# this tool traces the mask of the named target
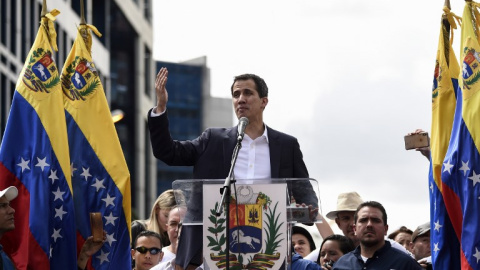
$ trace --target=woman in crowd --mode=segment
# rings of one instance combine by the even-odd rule
[[[167,224],[169,212],[176,204],[174,192],[172,189],[169,189],[160,194],[153,205],[150,216],[147,220],[136,220],[132,222],[132,239],[135,239],[140,232],[146,230],[152,231],[160,234],[162,246],[166,246],[170,245],[170,241],[168,237],[167,230]]]
[[[311,235],[305,228],[298,226],[293,226],[292,229],[292,246],[295,252],[298,254],[303,258],[304,257],[313,251],[316,247],[313,239]]]
[[[389,233],[388,238],[393,240],[398,243],[404,247],[409,251],[410,251],[410,244],[412,237],[413,231],[404,226],[401,226],[401,227],[390,234]]]
[[[353,242],[347,237],[340,235],[335,234],[329,236],[324,239],[321,245],[319,255],[317,259],[317,264],[319,264],[323,270],[329,270],[333,268],[333,264],[342,256],[347,253],[355,249]]]

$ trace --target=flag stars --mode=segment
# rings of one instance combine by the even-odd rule
[[[434,230],[438,231],[439,232],[442,227],[444,226],[440,224],[439,221],[438,219],[438,221],[434,223],[435,227]]]
[[[52,186],[54,183],[54,181],[60,179],[57,176],[57,170],[52,170],[51,169],[50,174],[48,178],[52,180]]]
[[[89,168],[86,168],[86,169],[82,167],[83,171],[81,175],[82,176],[85,178],[85,181],[88,181],[88,177],[89,177],[93,176],[89,173]]]
[[[25,169],[31,170],[30,169],[30,168],[28,164],[29,164],[30,160],[25,160],[22,158],[21,157],[21,162],[16,165],[19,166],[22,168],[22,173],[23,173]]]
[[[71,175],[73,178],[74,174],[74,173],[77,169],[76,167],[75,169],[73,162],[71,164]]]
[[[434,189],[433,191],[433,182],[431,182],[430,185],[431,192],[433,193]]]
[[[106,241],[110,244],[108,245],[112,246],[112,243],[116,241],[117,241],[114,237],[114,233],[110,234],[107,234],[106,237],[107,238]]]
[[[447,163],[443,163],[444,167],[444,168],[443,172],[447,172],[446,171],[450,174],[451,174],[451,170],[453,166],[452,163],[451,165],[449,160]]]
[[[473,184],[474,188],[477,183],[480,183],[480,174],[476,174],[475,170],[474,172],[473,170],[473,175],[470,177],[467,178],[473,181]]]
[[[109,207],[107,206],[112,205],[114,208],[115,206],[114,202],[113,202],[116,197],[110,197],[109,193],[108,195],[107,193],[107,198],[102,199],[102,201],[105,201],[106,205],[105,207]]]
[[[55,217],[59,217],[61,221],[63,219],[63,215],[64,215],[68,212],[63,211],[63,206],[64,205],[60,206],[61,207],[57,209],[56,207],[55,212]]]
[[[50,237],[54,238],[54,241],[55,243],[58,238],[63,238],[60,234],[61,228],[58,230],[54,229],[53,235]]]
[[[462,161],[462,166],[459,170],[463,171],[464,172],[464,176],[465,176],[467,175],[467,171],[471,170],[470,169],[468,165],[469,163],[469,161],[466,162],[466,163]]]
[[[42,159],[41,159],[37,157],[37,165],[36,163],[35,167],[40,167],[42,171],[43,172],[45,168],[46,167],[51,165],[47,163],[46,162],[46,157]]]
[[[100,260],[100,266],[103,262],[107,261],[105,262],[110,262],[108,258],[109,253],[105,253],[102,249],[101,251],[101,254],[96,257],[97,258]]]
[[[109,216],[105,216],[106,221],[105,226],[109,224],[113,224],[111,225],[115,226],[115,220],[119,218],[118,217],[114,217],[112,211]]]
[[[434,252],[438,252],[440,250],[438,246],[440,244],[438,243],[434,243]]]
[[[100,180],[96,178],[95,181],[96,182],[92,185],[91,186],[95,187],[97,192],[102,188],[106,189],[105,188],[104,184],[103,186],[104,179]]]
[[[60,199],[62,202],[63,200],[63,194],[66,192],[61,192],[59,187],[57,187],[57,191],[52,192],[55,196],[54,201],[57,201],[55,200]]]
[[[480,252],[475,246],[475,251],[476,251],[474,255],[473,253],[473,257],[475,257],[477,261],[477,264],[479,262],[480,258]]]

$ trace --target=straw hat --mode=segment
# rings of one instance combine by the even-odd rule
[[[338,195],[337,204],[337,209],[328,213],[327,213],[326,217],[333,220],[337,217],[337,213],[343,211],[356,211],[358,206],[362,203],[363,203],[363,200],[357,192],[349,192],[345,193],[342,193]]]

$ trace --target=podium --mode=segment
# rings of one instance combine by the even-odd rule
[[[202,235],[195,235],[195,239],[188,239],[192,245],[202,245],[203,269],[235,269],[289,269],[293,249],[291,245],[291,227],[297,223],[306,223],[325,222],[317,217],[317,213],[321,213],[318,184],[316,180],[311,178],[299,179],[260,179],[236,180],[231,186],[230,206],[227,212],[226,205],[218,207],[222,196],[220,191],[224,184],[225,179],[203,179],[177,180],[173,182],[172,188],[176,194],[177,204],[187,206],[187,212],[182,221],[182,226],[201,226]],[[222,209],[221,214],[217,213],[216,209]]]

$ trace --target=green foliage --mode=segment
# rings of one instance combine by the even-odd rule
[[[214,225],[214,227],[208,227],[208,231],[214,235],[213,237],[207,235],[208,243],[207,247],[208,246],[211,250],[219,252],[219,255],[223,255],[227,252],[221,248],[225,243],[226,242],[226,238],[224,232],[226,227],[224,226],[225,220],[226,222],[225,218],[219,218],[216,216],[216,212],[215,210],[218,206],[218,201],[215,205],[215,208],[210,210],[211,214],[208,218]]]
[[[267,209],[270,210],[266,214],[267,219],[265,221],[266,228],[264,228],[267,236],[266,243],[266,248],[264,253],[268,254],[273,255],[278,247],[279,247],[279,243],[284,239],[279,237],[284,233],[280,233],[280,229],[284,222],[278,224],[278,219],[279,221],[280,214],[277,215],[276,210],[277,210],[278,202],[276,202],[273,212],[271,208]]]
[[[96,88],[100,83],[101,82],[97,79],[96,79],[86,87],[85,91],[80,92],[81,96],[84,97],[85,97],[93,93]]]
[[[59,77],[57,74],[56,76],[52,78],[49,82],[44,85],[47,89],[51,88],[57,85],[60,81]]]

